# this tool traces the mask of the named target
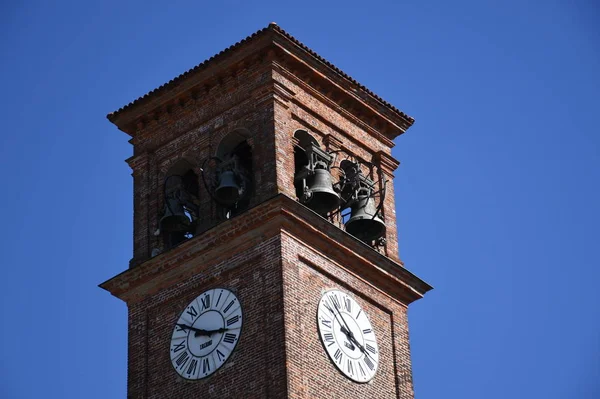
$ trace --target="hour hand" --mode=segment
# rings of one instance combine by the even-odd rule
[[[209,334],[218,333],[222,333],[229,330],[228,328],[218,328],[220,329],[210,330],[204,330]]]
[[[194,331],[196,337],[201,335],[210,336],[211,332],[207,330],[202,329],[198,329],[184,324],[179,324],[179,323],[176,325],[183,329],[188,329],[186,330]]]

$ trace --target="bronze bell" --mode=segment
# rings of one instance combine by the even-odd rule
[[[234,172],[230,170],[225,170],[220,175],[219,182],[219,186],[215,190],[215,196],[218,201],[225,205],[230,206],[236,204],[239,200],[241,196],[241,189],[236,181],[236,177]]]
[[[166,198],[165,209],[164,214],[160,220],[159,225],[161,231],[168,232],[187,232],[190,228],[191,221],[185,213],[184,206],[177,197],[171,196]]]
[[[369,243],[383,236],[385,229],[385,224],[376,214],[377,209],[376,207],[374,198],[369,196],[360,196],[354,203],[351,208],[351,217],[346,223],[346,231],[357,238],[364,242]]]
[[[313,173],[308,175],[306,183],[307,188],[304,201],[305,205],[320,215],[324,215],[336,209],[339,205],[339,195],[333,190],[332,177],[328,170],[324,169],[315,169]]]

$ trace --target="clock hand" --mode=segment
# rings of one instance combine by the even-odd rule
[[[374,360],[373,358],[364,347],[363,345],[358,342],[353,333],[349,330],[348,326],[342,316],[341,313],[337,307],[334,302],[333,306],[338,312],[340,315],[340,319],[341,317],[344,322],[345,326],[341,326],[341,332],[345,334],[348,338],[352,344],[356,345],[364,354]],[[336,318],[337,320],[337,315]]]
[[[205,330],[208,334],[217,333],[222,333],[226,331],[227,331],[231,330],[227,328],[218,328],[220,329],[212,330]]]
[[[350,336],[350,341],[358,347],[363,353],[374,361],[376,361],[375,360],[370,353],[366,350],[364,346],[359,343],[354,336]]]
[[[210,336],[210,331],[202,329],[198,329],[191,326],[188,326],[184,324],[179,324],[178,322],[177,326],[182,327],[180,328],[185,329],[196,332],[195,333],[195,336],[203,335]]]
[[[340,316],[344,325],[341,327],[341,331],[350,339],[354,339],[353,333],[352,332],[349,328],[343,317],[343,316],[338,308],[335,303],[336,302],[332,302],[333,306]],[[345,330],[344,332],[344,327],[345,325]],[[337,320],[337,315],[336,318]]]

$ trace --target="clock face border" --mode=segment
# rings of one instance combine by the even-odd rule
[[[239,297],[237,290],[220,286],[202,290],[192,301],[187,304],[181,312],[180,312],[172,332],[169,344],[169,357],[172,369],[178,377],[188,382],[197,382],[208,378],[212,376],[225,366],[233,355],[236,349],[242,334],[245,316],[242,302]],[[173,348],[173,336],[177,329],[177,324],[193,304],[198,304],[200,297],[209,292],[220,291],[230,293],[225,299],[226,301],[232,294],[238,303],[239,315],[239,321],[240,325],[238,329],[239,332],[224,361],[215,368],[209,374],[203,375],[199,370],[197,378],[188,378],[177,370],[174,357],[172,357],[171,351]],[[220,341],[214,349],[209,352],[209,354],[218,349],[225,337],[224,333]],[[194,320],[193,324],[199,319],[202,314],[207,312],[201,312]],[[218,311],[223,318],[224,326],[226,326],[227,321],[221,312]],[[186,337],[185,343],[189,339],[189,335],[194,333],[190,331]],[[184,349],[190,353],[188,346]],[[235,313],[232,310],[232,315]],[[197,364],[200,368],[200,363]],[[204,356],[199,358],[205,358]]]
[[[345,377],[356,383],[363,384],[370,383],[376,375],[379,364],[379,353],[375,331],[366,313],[354,297],[349,293],[336,288],[322,290],[318,305],[316,314],[317,330],[323,348],[328,358],[335,366],[338,371]],[[340,321],[334,317],[331,317],[331,326],[328,331],[324,331],[328,324],[322,321],[322,312],[326,314],[326,310],[322,309],[324,297],[332,293],[337,293],[348,298],[358,307],[355,311],[360,311],[360,315],[354,319],[355,324],[351,324],[353,316],[345,310],[340,309],[343,313],[348,315],[348,317],[344,317],[344,321],[349,324],[349,328],[355,333],[358,332],[362,335],[359,340],[362,345],[366,348],[366,341],[363,336],[367,334],[373,335],[367,340],[373,343],[368,350],[374,350],[374,357],[370,361],[375,360],[374,367],[369,375],[364,379],[360,379],[351,375],[344,369],[344,365],[336,361],[335,355],[330,348],[336,345],[338,349],[342,351],[341,360],[343,362],[350,358],[345,351],[350,351],[348,348],[342,349],[337,342],[337,338],[340,334],[335,334],[334,327],[336,324],[340,325]],[[363,355],[356,358],[352,358],[357,366],[352,366],[358,371],[358,365]],[[363,321],[361,327],[356,321],[360,316]],[[367,364],[359,365],[364,368],[366,372]],[[362,333],[362,327],[367,327],[363,329],[369,333]],[[355,347],[354,352],[360,350]],[[339,301],[344,298],[338,298]],[[338,318],[343,316],[337,315]]]

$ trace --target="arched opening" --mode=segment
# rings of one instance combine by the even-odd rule
[[[229,133],[219,142],[215,156],[205,169],[204,176],[208,176],[209,183],[207,187],[211,196],[217,205],[217,214],[222,219],[228,219],[240,213],[248,207],[253,193],[253,158],[252,149],[248,141],[250,134],[246,129],[235,129]]]
[[[297,144],[294,149],[295,174],[294,179],[295,192],[299,201],[320,215],[324,216],[338,207],[339,203],[339,195],[334,189],[330,168],[333,160],[333,156],[321,149],[316,139],[304,130],[297,130],[294,134]]]
[[[198,177],[192,168],[191,164],[185,160],[180,160],[174,166],[170,168],[163,182],[163,196],[164,204],[162,214],[159,221],[159,231],[163,238],[165,250],[171,248],[192,237],[195,233],[199,215],[199,190]]]

